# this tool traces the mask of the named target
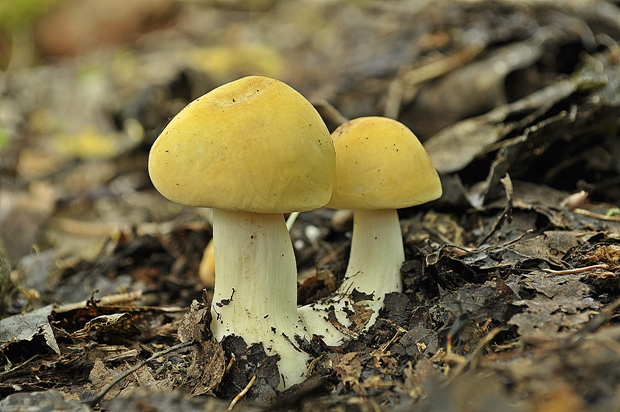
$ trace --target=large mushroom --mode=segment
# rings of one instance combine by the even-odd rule
[[[279,355],[280,388],[284,389],[303,380],[308,355],[299,349],[296,337],[308,338],[297,312],[296,262],[291,242],[282,213],[315,209],[324,205],[330,198],[335,169],[335,153],[331,137],[319,114],[304,97],[285,83],[265,77],[250,76],[223,85],[192,102],[172,119],[152,146],[149,158],[149,173],[155,187],[165,197],[180,204],[213,208],[213,235],[217,273],[211,309],[213,317],[211,329],[217,340],[229,335],[242,336],[247,344],[263,343],[267,353]]]
[[[332,133],[336,154],[336,173],[331,199],[326,207],[354,210],[354,223],[349,261],[343,282],[336,291],[325,300],[301,307],[299,311],[311,334],[321,336],[327,345],[337,345],[354,334],[344,328],[366,329],[374,323],[379,311],[383,307],[385,294],[402,291],[400,268],[405,258],[401,231],[397,209],[422,204],[441,197],[442,192],[441,183],[426,151],[415,135],[404,125],[398,121],[382,117],[362,117],[343,124]],[[356,305],[361,305],[373,312],[364,325],[353,325],[350,316],[356,309]],[[363,315],[355,319],[365,319]]]

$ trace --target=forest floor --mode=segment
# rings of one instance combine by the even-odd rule
[[[63,409],[69,411],[226,410],[238,396],[234,410],[487,411],[620,411],[620,175],[620,7],[611,1],[292,1],[254,0],[187,2],[133,2],[61,1],[22,25],[0,33],[0,50],[12,41],[12,61],[0,57],[0,211],[0,375],[0,411]],[[291,85],[315,105],[331,132],[348,119],[373,115],[398,118],[420,137],[441,177],[444,195],[436,201],[399,211],[406,258],[401,270],[404,292],[389,294],[374,326],[339,347],[314,346],[309,380],[283,393],[276,392],[278,372],[260,345],[247,347],[229,338],[221,343],[204,338],[205,312],[214,289],[199,278],[200,262],[212,235],[209,210],[177,205],[163,198],[152,186],[147,171],[148,150],[164,126],[186,104],[224,82],[254,73],[277,78]],[[321,209],[300,214],[290,232],[298,264],[298,304],[306,304],[329,295],[343,279],[350,247],[351,214]]]

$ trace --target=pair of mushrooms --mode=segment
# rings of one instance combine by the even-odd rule
[[[397,121],[378,117],[359,118],[339,127],[331,136],[319,114],[303,96],[283,82],[259,76],[250,76],[223,85],[193,101],[171,120],[151,148],[148,167],[152,183],[165,198],[184,205],[213,208],[213,235],[217,275],[211,307],[212,316],[211,331],[218,340],[233,334],[244,338],[247,344],[262,343],[267,353],[279,355],[280,390],[303,381],[309,355],[300,349],[299,341],[318,335],[329,345],[338,345],[348,336],[341,329],[350,325],[347,315],[352,309],[351,293],[354,289],[369,297],[363,302],[374,312],[366,327],[373,323],[387,293],[401,291],[400,267],[404,259],[402,237],[396,209],[416,205],[438,198],[442,194],[439,178],[422,145],[410,130]],[[349,264],[342,285],[326,300],[298,308],[296,265],[294,253],[283,215],[287,212],[310,210],[323,207],[354,209],[354,226]],[[337,322],[327,320],[333,309]]]

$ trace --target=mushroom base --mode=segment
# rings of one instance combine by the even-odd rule
[[[349,262],[343,282],[337,290],[326,299],[299,308],[299,312],[310,336],[315,335],[323,336],[323,341],[328,345],[339,345],[342,341],[350,338],[373,325],[384,302],[385,294],[402,291],[400,268],[405,258],[401,230],[398,215],[395,209],[387,210],[354,210],[354,224]],[[364,308],[373,311],[364,325],[353,325],[348,314],[355,310],[362,312]],[[328,321],[328,315],[332,308],[337,321]],[[351,294],[355,290],[359,293],[355,302]],[[367,299],[359,298],[363,294],[367,295]],[[365,318],[362,313],[357,319]]]

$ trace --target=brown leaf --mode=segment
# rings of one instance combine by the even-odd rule
[[[103,362],[99,359],[95,359],[94,365],[90,372],[89,377],[91,384],[89,389],[96,393],[100,391],[115,379],[117,371],[116,371],[105,366]],[[104,399],[111,399],[115,397],[120,393],[122,386],[120,385],[116,385],[105,395]]]
[[[522,312],[513,316],[508,323],[517,326],[521,335],[527,335],[543,333],[548,336],[563,332],[574,330],[589,320],[590,316],[594,314],[599,305],[591,299],[583,299],[589,292],[589,287],[580,281],[584,274],[556,275],[540,271],[534,271],[525,276],[521,284],[523,289],[536,294],[530,299],[513,302],[514,305],[523,307]]]
[[[187,380],[182,384],[182,389],[186,392],[196,396],[212,393],[224,376],[225,364],[224,354],[221,343],[215,342],[211,339],[211,333],[209,327],[211,320],[211,314],[209,308],[194,300],[191,306],[190,310],[185,316],[179,327],[178,332],[179,339],[184,342],[190,339],[195,339],[198,343],[193,350],[192,360],[191,365],[187,372]]]
[[[53,350],[56,354],[60,355],[60,350],[56,341],[52,328],[49,323],[48,318],[53,309],[52,304],[25,314],[17,315],[0,320],[0,350],[6,359],[10,359],[14,354],[19,360],[22,356],[27,358],[34,354],[28,352],[34,349],[29,347],[24,343],[29,342],[36,343],[35,347],[36,353],[45,353],[49,349]],[[44,341],[47,348],[41,347],[41,341]]]
[[[182,384],[182,389],[186,392],[196,396],[207,394],[211,394],[220,383],[224,375],[225,365],[224,353],[222,349],[221,344],[209,341],[202,341],[194,351],[192,361],[186,376],[187,380]]]
[[[140,334],[140,332],[133,322],[132,316],[128,313],[118,313],[114,314],[98,316],[87,322],[83,328],[70,335],[74,339],[80,339],[89,338],[95,340],[100,340],[102,339],[109,340],[111,336],[118,337],[133,337]]]
[[[362,371],[362,364],[358,352],[351,352],[344,354],[338,354],[332,353],[328,355],[332,362],[334,371],[335,371],[341,382],[352,387],[358,393],[363,394],[364,391],[360,385],[360,379]]]

